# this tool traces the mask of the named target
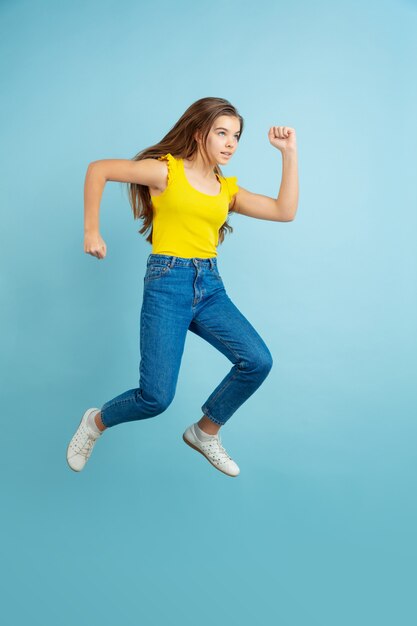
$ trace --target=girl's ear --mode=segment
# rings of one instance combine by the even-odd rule
[[[194,138],[197,143],[200,143],[201,141],[201,131],[199,130],[197,130],[194,135]]]

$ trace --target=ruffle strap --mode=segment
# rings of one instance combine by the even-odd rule
[[[227,184],[229,193],[229,197],[230,199],[238,192],[239,188],[237,182],[237,176],[233,176],[229,177],[226,177]]]
[[[170,153],[168,153],[159,157],[158,156],[158,160],[166,160],[167,162],[168,172],[167,185],[170,185],[173,181],[175,177],[176,172],[177,164],[175,157]]]

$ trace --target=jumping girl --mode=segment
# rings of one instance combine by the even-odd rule
[[[298,204],[297,152],[295,129],[283,126],[272,126],[268,134],[269,142],[283,154],[282,178],[278,198],[252,193],[237,184],[237,176],[224,177],[219,166],[228,163],[238,146],[245,122],[232,103],[220,98],[208,97],[194,102],[159,143],[137,154],[133,159],[101,160],[90,163],[85,178],[84,252],[102,260],[106,255],[106,245],[99,232],[99,207],[106,181],[128,183],[130,201],[135,219],[141,218],[144,222],[139,234],[151,230],[146,240],[152,244],[143,281],[143,298],[140,321],[140,349],[139,386],[124,392],[97,408],[88,408],[67,448],[67,463],[75,472],[83,469],[97,440],[104,430],[121,423],[154,417],[165,411],[174,398],[187,331],[197,334],[223,353],[234,364],[201,407],[202,418],[185,429],[182,440],[201,454],[217,469],[230,476],[237,476],[240,471],[221,443],[219,431],[235,412],[259,387],[270,372],[273,362],[271,354],[263,339],[228,296],[217,263],[217,245],[223,242],[226,229],[233,231],[227,220],[230,211],[262,220],[286,222],[294,219]]]

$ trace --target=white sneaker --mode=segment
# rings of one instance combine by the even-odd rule
[[[183,434],[183,439],[186,444],[203,454],[212,465],[217,469],[228,475],[233,477],[237,476],[240,472],[238,465],[233,461],[224,448],[221,443],[219,432],[216,437],[214,437],[207,441],[200,441],[195,432],[194,423],[186,429],[186,430]]]
[[[101,410],[97,408],[89,408],[84,414],[77,429],[68,446],[67,451],[67,460],[69,467],[75,471],[81,471],[84,467],[91,454],[96,441],[101,435],[103,433],[96,433],[87,425],[87,420],[91,412]]]

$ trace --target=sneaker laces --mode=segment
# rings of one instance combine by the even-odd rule
[[[91,454],[94,445],[96,440],[100,435],[94,433],[85,426],[85,424],[82,424],[77,431],[72,442],[71,441],[71,446],[76,453],[81,455],[88,459]]]
[[[221,443],[220,437],[218,434],[215,439],[208,441],[204,441],[204,446],[210,457],[215,461],[220,463],[224,463],[232,459],[225,449]]]

